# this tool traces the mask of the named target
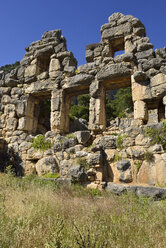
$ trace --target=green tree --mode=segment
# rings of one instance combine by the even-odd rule
[[[106,99],[106,109],[107,119],[113,119],[117,117],[125,117],[127,112],[128,113],[129,113],[133,111],[133,107],[132,96],[131,87],[125,87],[127,88],[122,88],[118,90],[116,94],[115,93],[114,98],[115,99],[111,100],[107,98]]]
[[[88,122],[89,120],[89,104],[90,96],[88,95],[81,95],[79,96],[78,96],[77,100],[77,104],[73,102],[72,104],[71,102],[70,115],[71,119],[75,118],[74,117],[86,119]]]
[[[20,62],[18,61],[14,62],[16,63],[11,64],[7,64],[3,66],[0,67],[0,72],[1,70],[4,71],[6,73],[8,73],[12,70],[16,68],[20,65]]]
[[[122,88],[118,90],[113,92],[114,93],[110,95],[112,99],[111,101],[110,97],[106,97],[106,117],[108,121],[117,117],[125,117],[127,113],[129,113],[133,111],[133,107],[132,96],[131,87],[125,87],[127,88]],[[89,104],[90,96],[88,95],[80,95],[82,96],[78,96],[77,103],[76,101],[71,104],[70,112],[70,116],[73,120],[74,117],[86,119],[88,122],[89,118]]]

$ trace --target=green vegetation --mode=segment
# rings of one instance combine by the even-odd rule
[[[113,99],[111,100],[107,96],[106,101],[106,116],[107,120],[111,120],[117,117],[126,117],[126,114],[132,112],[133,110],[133,104],[132,100],[131,87],[125,87],[127,88],[122,88],[118,90],[112,95]],[[74,101],[71,105],[70,112],[70,119],[74,121],[74,117],[86,119],[88,122],[89,120],[89,106],[90,96],[88,95],[79,95],[77,101],[77,105]]]
[[[43,176],[45,178],[59,178],[60,176],[60,174],[58,173],[48,173]]]
[[[87,170],[91,168],[90,164],[88,163],[86,159],[82,158],[76,158],[76,163],[78,164],[87,171]]]
[[[52,143],[49,141],[44,139],[46,138],[42,135],[39,135],[33,139],[32,140],[32,147],[37,150],[41,150],[44,151],[52,147]]]
[[[154,156],[152,152],[148,151],[147,150],[144,154],[144,160],[145,160],[150,163],[151,162],[155,161],[154,160]]]
[[[157,129],[153,127],[146,128],[144,131],[146,137],[147,136],[148,136],[152,138],[151,143],[152,145],[156,144],[160,144],[162,145],[164,150],[166,150],[166,122],[164,119],[162,122],[162,127],[161,127]]]
[[[166,247],[165,231],[166,221],[166,201],[155,202],[151,199],[141,198],[137,198],[130,194],[118,196],[97,190],[88,190],[78,186],[58,187],[54,181],[49,181],[38,179],[35,177],[16,178],[4,174],[0,174],[0,186],[1,190],[0,197],[0,246],[3,248],[17,248],[19,247],[30,248],[34,247],[39,248],[93,248],[118,248],[125,248],[129,247],[136,248],[151,248]]]
[[[125,134],[123,135],[118,135],[116,142],[117,146],[117,148],[121,149],[119,150],[123,149],[123,140],[128,136]]]
[[[16,68],[20,65],[20,62],[18,61],[14,62],[16,63],[11,64],[7,64],[3,66],[0,67],[0,72],[1,70],[4,71],[6,73],[8,73],[12,70]]]
[[[88,121],[89,121],[89,106],[90,96],[88,95],[79,95],[77,101],[78,99],[78,104],[76,105],[75,103],[71,103],[70,114],[70,118],[73,119],[75,118],[73,117],[82,118]]]
[[[116,162],[122,160],[122,158],[121,154],[117,153],[115,153],[115,156],[113,162]]]
[[[142,160],[138,160],[134,161],[134,163],[135,167],[136,165],[136,169],[137,173],[138,173],[140,169],[142,164]]]
[[[125,87],[127,88],[122,88],[117,91],[113,97],[115,99],[111,100],[108,98],[106,98],[106,115],[108,120],[111,119],[113,119],[117,117],[126,117],[127,113],[131,113],[133,111],[133,107],[132,96],[131,87]]]

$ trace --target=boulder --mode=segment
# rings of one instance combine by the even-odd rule
[[[115,136],[109,135],[111,136],[106,136],[102,137],[98,140],[97,144],[104,149],[115,149],[116,147],[116,141],[117,137]]]
[[[130,160],[126,159],[127,160],[124,159],[119,161],[116,163],[116,166],[119,171],[125,171],[129,168],[131,167],[130,162]]]
[[[76,183],[77,182],[85,182],[87,179],[87,174],[85,173],[83,168],[79,165],[73,165],[68,172],[68,177],[71,177],[72,182]]]
[[[58,173],[59,171],[58,163],[57,162],[55,158],[56,157],[50,156],[49,157],[45,157],[39,160],[36,164],[36,170],[38,175],[41,176],[48,173]]]
[[[137,195],[135,196],[142,197],[149,197],[157,200],[160,199],[166,199],[166,188],[142,186],[132,185],[126,185],[110,183],[107,183],[106,190],[106,191],[111,192],[115,194],[119,195],[123,193],[130,192],[132,192]]]
[[[90,133],[90,131],[86,130],[88,131],[79,131],[75,132],[76,138],[77,136],[78,143],[85,145],[89,140],[91,136]]]

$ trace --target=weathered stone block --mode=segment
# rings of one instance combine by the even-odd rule
[[[59,60],[55,58],[53,58],[52,60],[51,58],[49,69],[49,73],[55,71],[61,70],[61,66]]]
[[[137,101],[135,102],[134,103],[134,119],[137,119],[147,121],[148,119],[148,111],[146,103],[143,101]]]
[[[94,154],[89,154],[88,157],[88,163],[93,166],[96,165],[102,165],[103,159],[102,154],[99,152],[98,152]]]
[[[16,130],[17,124],[17,120],[18,119],[14,118],[11,117],[7,119],[6,122],[6,129],[9,130],[13,131]]]
[[[58,173],[59,171],[59,169],[58,164],[56,160],[53,156],[48,156],[50,157],[46,157],[39,160],[36,164],[36,170],[38,175],[41,176],[48,173]]]
[[[76,133],[75,131],[76,138],[77,136],[78,143],[85,145],[87,143],[91,136],[90,133],[90,131],[77,131]]]
[[[35,64],[31,65],[28,65],[30,66],[26,67],[24,74],[24,77],[31,77],[36,76],[37,72],[37,65]]]
[[[8,117],[15,117],[15,105],[11,104],[7,104],[4,109],[4,114],[8,115]]]
[[[121,171],[125,171],[131,167],[130,162],[130,160],[123,160],[125,159],[118,161],[116,164],[117,169]]]
[[[111,149],[116,148],[116,141],[117,137],[115,136],[105,136],[101,138],[100,139],[98,142],[98,144],[102,147],[104,148],[102,149]]]
[[[98,80],[102,81],[106,80],[113,79],[120,77],[124,77],[132,75],[131,74],[131,70],[128,65],[129,64],[123,63],[120,63],[116,64],[112,64],[108,66],[102,68],[97,74],[97,76]]]

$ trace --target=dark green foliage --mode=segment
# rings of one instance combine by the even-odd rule
[[[113,119],[117,117],[126,117],[126,113],[129,113],[133,111],[133,107],[132,96],[131,87],[125,87],[127,88],[122,88],[118,90],[116,94],[115,93],[114,98],[115,99],[111,100],[108,98],[106,98],[106,113],[107,119]]]
[[[152,152],[146,151],[144,154],[144,158],[148,163],[149,161],[149,163],[154,161],[154,156]]]
[[[18,61],[14,62],[16,63],[11,64],[7,64],[3,66],[0,67],[0,72],[1,70],[4,71],[6,73],[8,73],[12,70],[16,68],[20,65],[20,62]]]
[[[144,132],[146,136],[148,136],[152,138],[151,143],[152,145],[156,144],[160,144],[162,145],[164,150],[166,150],[166,121],[162,121],[162,127],[158,128],[159,129],[152,127],[146,128]]]
[[[110,95],[109,99],[107,96],[106,99],[106,117],[108,121],[117,117],[125,117],[127,112],[128,113],[129,113],[133,111],[133,105],[132,98],[131,87],[125,87],[127,88],[122,88],[116,91],[113,91],[113,94],[108,94]],[[78,103],[73,103],[71,104],[70,113],[70,119],[73,120],[74,120],[74,116],[78,118],[82,118],[87,120],[88,122],[89,118],[89,106],[90,96],[88,95],[79,95],[77,101],[78,99]],[[110,100],[110,97],[114,99]]]
[[[37,150],[42,150],[44,151],[52,147],[52,145],[50,141],[44,139],[46,138],[42,135],[39,135],[33,139],[32,142],[32,147]]]
[[[70,113],[70,118],[73,119],[73,117],[82,118],[87,120],[88,122],[89,120],[89,104],[90,96],[88,95],[79,95],[77,101],[78,99],[78,103],[77,105],[74,103],[71,104]]]

